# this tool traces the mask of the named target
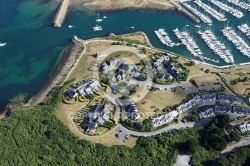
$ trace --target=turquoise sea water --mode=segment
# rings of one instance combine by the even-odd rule
[[[193,22],[185,16],[177,13],[171,12],[143,11],[126,11],[105,13],[101,13],[100,16],[108,16],[101,24],[103,31],[95,32],[91,30],[95,23],[96,14],[73,11],[70,11],[62,28],[52,28],[50,24],[55,12],[58,2],[55,0],[11,0],[7,1],[0,1],[0,42],[7,42],[6,47],[0,47],[0,108],[4,107],[8,100],[15,95],[19,93],[27,93],[33,95],[44,85],[59,62],[63,49],[70,41],[74,35],[84,39],[100,36],[104,36],[111,32],[118,34],[128,33],[136,31],[144,31],[148,36],[153,45],[158,48],[167,49],[191,58],[194,57],[182,46],[169,49],[160,43],[152,31],[162,27],[166,29],[175,42],[179,42],[171,31],[176,28],[183,29],[188,24],[187,30],[192,34],[206,56],[214,59],[218,59],[221,63],[218,65],[224,65],[223,61],[209,50],[204,43],[195,32],[197,30],[194,26]],[[232,49],[236,63],[249,62],[248,58],[240,54],[237,50],[233,49],[233,45],[224,38],[221,39]],[[247,21],[250,13],[244,10],[246,16],[241,19],[237,19],[227,15],[230,20],[229,25],[236,26]],[[219,30],[224,27],[226,23],[221,23],[215,20],[212,27],[217,35],[221,35]],[[202,24],[202,29],[207,28],[206,24]],[[68,25],[74,25],[72,29],[67,28]],[[136,29],[131,29],[132,25]]]

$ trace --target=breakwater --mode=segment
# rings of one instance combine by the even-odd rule
[[[68,73],[71,68],[72,68],[76,61],[77,54],[80,52],[83,45],[80,41],[73,39],[71,43],[66,49],[64,53],[63,58],[60,63],[57,69],[54,73],[51,78],[48,82],[35,97],[30,100],[30,104],[38,104],[42,102],[46,96],[59,82],[62,77]]]
[[[198,24],[199,22],[200,24],[200,19],[195,16],[191,13],[182,7],[180,3],[173,1],[175,0],[170,0],[170,3],[175,7],[178,12],[182,13],[188,17],[193,21]]]
[[[61,27],[63,23],[63,22],[65,19],[68,9],[69,4],[69,0],[61,0],[58,7],[56,14],[53,20],[52,25],[55,27]]]

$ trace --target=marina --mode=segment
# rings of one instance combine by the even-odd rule
[[[234,4],[236,6],[241,7],[239,8],[244,9],[250,11],[250,4],[248,4],[244,2],[237,0],[227,0],[227,2]]]
[[[246,22],[245,24],[239,25],[237,28],[248,37],[249,41],[250,39],[250,28],[248,24]]]
[[[216,11],[216,10],[209,6],[201,2],[203,1],[199,0],[195,0],[194,3],[196,4],[206,12],[216,19],[216,20],[221,21],[226,21],[227,19],[224,14]]]
[[[166,33],[164,29],[157,29],[159,30],[155,31],[154,32],[158,38],[161,42],[163,44],[169,47],[172,47],[176,45],[170,38],[168,34]]]
[[[212,23],[212,20],[208,17],[197,10],[190,5],[186,3],[182,3],[182,5],[198,17],[205,23],[210,24]]]
[[[232,54],[231,54],[230,50],[226,48],[225,44],[221,43],[214,34],[211,30],[207,30],[203,31],[199,30],[197,33],[201,35],[201,37],[210,49],[217,55],[221,58],[227,63],[234,63],[234,59]]]
[[[184,32],[179,31],[177,27],[176,29],[173,30],[174,33],[179,40],[181,40],[182,43],[193,56],[198,57],[203,54],[203,53],[198,46],[191,36],[189,34],[187,31],[182,31]]]
[[[226,22],[219,21],[209,16],[213,20],[213,25],[209,26],[203,22],[197,23],[186,14],[182,14],[182,12],[170,11],[135,10],[110,12],[103,12],[99,14],[101,18],[108,17],[101,22],[96,22],[97,13],[85,12],[78,10],[69,10],[62,28],[58,29],[52,28],[50,25],[58,5],[58,1],[48,1],[48,3],[44,4],[37,0],[31,1],[16,1],[10,4],[5,1],[0,1],[1,24],[0,35],[0,42],[7,43],[5,46],[0,47],[0,54],[2,58],[0,63],[1,77],[0,89],[2,93],[0,94],[1,100],[0,107],[6,104],[9,99],[20,92],[26,92],[30,94],[34,94],[45,84],[49,77],[60,61],[61,57],[61,53],[63,49],[75,35],[81,39],[87,39],[105,36],[111,33],[117,35],[141,31],[145,33],[154,47],[170,51],[178,55],[191,59],[200,60],[202,57],[194,57],[186,48],[182,43],[179,46],[169,47],[161,43],[153,31],[163,26],[171,40],[177,43],[181,43],[171,31],[177,27],[180,31],[186,24],[190,26],[185,28],[199,46],[200,50],[203,52],[203,62],[223,68],[227,64],[218,56],[211,51],[197,33],[197,30],[203,30],[210,28],[219,39],[226,39],[222,35],[220,30],[224,28]],[[205,0],[200,0],[205,4],[216,10],[220,13],[225,15],[228,21],[229,26],[237,27],[237,26],[247,22],[250,16],[250,12],[243,10],[242,11],[245,16],[239,19],[219,9],[210,2]],[[229,40],[223,40],[223,42],[229,49],[234,57],[236,65],[246,64],[250,62],[249,58],[241,54]],[[100,31],[93,31],[93,27],[97,24],[103,29]],[[26,19],[31,20],[36,20],[19,26],[21,22]],[[199,7],[192,1],[186,2],[194,7]],[[27,10],[31,9],[29,5],[33,5],[33,9],[27,15]],[[209,59],[219,60],[219,63],[215,63]],[[205,11],[200,8],[200,12],[206,14]],[[68,25],[72,25],[74,28],[68,28]],[[25,33],[17,33],[20,31],[25,31]],[[229,5],[237,8],[234,4]],[[20,7],[23,11],[18,11]],[[243,2],[250,2],[245,0]]]
[[[219,8],[229,13],[235,17],[238,18],[242,18],[244,15],[242,12],[232,7],[231,7],[228,5],[219,1],[215,0],[210,0],[210,2]]]
[[[236,33],[234,29],[228,26],[226,27],[222,30],[221,30],[223,34],[223,36],[224,36],[235,45],[236,49],[238,49],[241,53],[249,58],[250,58],[250,48],[248,44]]]

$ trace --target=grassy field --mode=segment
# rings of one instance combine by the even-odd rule
[[[87,103],[84,103],[80,102],[80,103],[69,105],[70,104],[65,104],[61,103],[59,106],[59,107],[56,112],[56,115],[63,123],[64,124],[69,127],[71,131],[73,131],[72,129],[71,118],[75,117],[73,116],[75,112],[76,111],[84,107]]]
[[[131,34],[121,35],[121,38],[125,39],[136,40],[142,42],[146,42],[146,40],[145,36],[141,33],[133,33]]]
[[[75,64],[74,68],[72,70],[68,75],[66,80],[65,81],[73,79],[76,79],[76,83],[78,81],[84,80],[82,79],[87,78],[91,76],[92,75],[92,71],[93,63],[95,60],[95,58],[89,54],[85,54],[81,56],[77,64]]]
[[[108,58],[110,60],[118,59],[122,59],[128,62],[128,64],[132,64],[139,63],[141,59],[135,54],[131,52],[127,51],[118,51],[116,52],[115,52],[109,55]]]
[[[69,73],[66,80],[65,81],[73,79],[76,79],[76,82],[82,80],[82,79],[91,78],[93,71],[94,66],[93,66],[96,60],[95,55],[98,52],[104,51],[105,50],[111,46],[111,43],[109,42],[90,42],[90,43],[86,45],[86,50],[84,54],[82,55],[78,61],[78,62],[74,67]]]
[[[250,92],[250,91],[246,89],[249,88],[250,88],[250,81],[248,81],[244,82],[245,81],[240,81],[236,84],[234,86],[231,82],[236,79],[244,80],[243,79],[245,78],[243,77],[248,77],[249,79],[250,80],[250,69],[243,69],[241,70],[234,70],[230,72],[224,72],[224,73],[222,72],[221,74],[226,80],[229,86],[230,85],[237,93],[245,96],[249,94]]]
[[[189,66],[189,60],[185,59],[180,57],[180,58],[177,59],[178,63],[180,63],[184,65],[188,70],[189,68],[190,74],[189,72],[189,77],[191,77],[199,74],[202,73],[202,70],[195,65],[191,66]]]
[[[115,138],[115,129],[116,128],[112,129],[103,135],[101,136],[95,137],[97,136],[88,136],[81,133],[81,131],[79,131],[78,126],[76,126],[71,117],[73,117],[74,112],[79,109],[83,108],[86,104],[87,103],[79,103],[77,104],[72,105],[64,104],[60,104],[59,108],[56,112],[56,115],[59,120],[70,129],[70,130],[74,135],[80,139],[83,139],[88,140],[94,143],[99,143],[103,144],[107,146],[118,145],[125,145],[129,147],[134,147],[136,144],[137,139],[135,138],[130,138],[127,143],[125,143]]]
[[[161,111],[161,110],[167,106],[173,106],[173,105],[181,103],[183,99],[185,99],[187,95],[186,92],[185,92],[181,90],[176,90],[175,92],[169,91],[151,91],[146,95],[144,99],[139,102],[136,103],[136,104],[140,111],[141,112],[145,114],[155,114],[154,110],[157,108]],[[143,119],[147,118],[148,117],[143,117]]]
[[[95,42],[91,42],[86,45],[86,53],[92,55],[96,54],[97,52],[101,52],[105,50],[109,47],[111,46],[111,42],[97,41],[93,41]]]

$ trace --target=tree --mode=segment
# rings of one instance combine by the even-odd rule
[[[238,79],[235,79],[231,81],[231,84],[234,85],[238,83]]]
[[[143,119],[142,126],[142,131],[152,131],[153,127],[152,121],[149,119],[145,119],[144,121]]]
[[[121,99],[129,99],[129,96],[127,95],[123,95],[122,94]]]
[[[147,74],[143,73],[141,73],[139,77],[139,80],[142,81],[146,81],[147,79]]]
[[[143,46],[142,51],[145,55],[147,53],[147,49],[144,47]]]
[[[193,112],[189,118],[190,121],[194,122],[199,120],[199,116],[197,112]]]
[[[249,80],[249,78],[248,77],[244,77],[243,81],[246,82],[250,81]]]
[[[241,138],[240,137],[239,133],[233,130],[232,130],[229,135],[232,141],[234,141],[239,142]]]
[[[186,141],[185,145],[186,143],[186,148],[187,152],[191,154],[195,153],[199,146],[199,143],[197,139],[191,138],[193,139],[188,139],[190,140]]]
[[[219,127],[221,128],[225,128],[228,124],[230,122],[230,118],[228,114],[221,114],[217,115],[214,119],[213,117],[212,124],[214,124]]]
[[[191,66],[195,65],[195,62],[194,61],[190,61],[189,64]]]
[[[136,87],[134,87],[129,91],[130,95],[131,95],[135,93],[136,93]]]
[[[107,77],[103,77],[101,80],[101,82],[107,85],[110,85],[109,80],[109,78]]]

